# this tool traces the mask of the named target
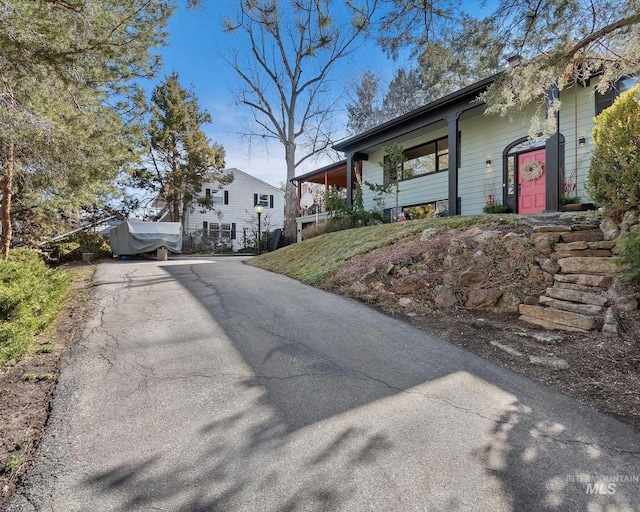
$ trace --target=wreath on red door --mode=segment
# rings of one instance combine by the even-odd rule
[[[520,171],[521,175],[524,180],[530,181],[534,181],[538,179],[542,176],[543,172],[543,167],[542,163],[534,160],[525,163]]]

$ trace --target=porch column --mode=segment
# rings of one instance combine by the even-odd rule
[[[546,170],[546,211],[558,211],[559,202],[560,180],[562,164],[564,157],[563,153],[564,149],[559,131],[559,112],[554,113],[555,120],[554,124],[555,128],[555,132],[547,139],[546,144],[545,164]],[[558,87],[554,85],[546,92],[546,102],[547,118],[549,115],[549,108],[551,103],[559,98],[559,92]]]
[[[329,173],[325,172],[324,177],[324,187],[325,193],[323,201],[323,205],[324,205],[322,210],[325,212],[328,211],[328,207],[326,199],[329,191],[329,185],[328,174]]]
[[[297,185],[297,208],[298,216],[300,216],[302,212],[301,211],[301,197],[302,193],[301,192],[302,186],[302,182],[298,182]]]
[[[456,215],[460,215],[461,211],[460,205],[458,201],[458,170],[459,166],[458,155],[458,123],[460,112],[455,112],[448,115],[446,119],[448,126],[448,140],[449,154],[448,177],[448,188],[449,216]]]
[[[346,182],[347,188],[347,206],[353,205],[353,154],[346,154],[346,176],[347,184]]]

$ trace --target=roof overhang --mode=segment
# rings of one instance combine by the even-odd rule
[[[478,99],[479,94],[485,91],[499,77],[501,72],[445,96],[371,129],[342,141],[334,145],[332,149],[349,154],[360,152],[366,153],[369,148],[392,140],[400,136],[441,120],[452,114],[459,114],[464,111],[477,107],[482,104]]]

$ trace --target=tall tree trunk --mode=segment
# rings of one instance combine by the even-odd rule
[[[10,142],[7,148],[7,153],[5,162],[3,166],[5,174],[0,181],[0,191],[2,195],[2,200],[0,206],[0,223],[2,234],[1,240],[2,242],[2,255],[5,262],[8,258],[12,236],[12,230],[10,213],[11,209],[12,191],[12,185],[14,166],[14,144]]]
[[[287,169],[287,176],[285,196],[284,234],[284,238],[289,245],[297,241],[297,233],[296,220],[298,213],[297,196],[295,186],[291,179],[295,177],[295,143],[285,144],[285,157]]]

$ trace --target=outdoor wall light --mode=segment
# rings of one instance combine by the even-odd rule
[[[584,147],[586,144],[586,138],[583,136],[579,138],[578,141],[580,147]]]
[[[492,163],[491,159],[487,159],[486,162],[486,167],[490,167],[492,164]]]

